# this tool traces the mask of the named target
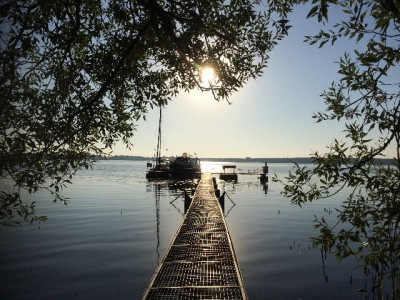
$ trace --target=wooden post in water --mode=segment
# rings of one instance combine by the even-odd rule
[[[260,182],[265,184],[266,183],[268,182],[268,171],[269,173],[267,162],[265,162],[265,164],[262,168],[262,174],[260,174]]]

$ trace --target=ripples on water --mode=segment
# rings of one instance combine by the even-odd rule
[[[184,211],[183,188],[191,194],[194,186],[193,182],[175,183],[166,181],[148,182],[145,178],[146,161],[108,161],[97,164],[92,171],[81,171],[64,194],[73,200],[67,207],[59,203],[53,204],[50,196],[46,194],[36,195],[31,198],[37,201],[37,212],[48,216],[49,220],[41,225],[40,230],[36,225],[17,228],[3,228],[0,232],[0,299],[139,299],[158,264],[168,248],[183,218]],[[354,263],[347,261],[337,264],[332,256],[322,261],[320,250],[311,248],[309,237],[316,234],[312,222],[314,214],[325,214],[327,219],[334,218],[323,209],[338,206],[338,199],[326,200],[301,209],[292,205],[280,195],[280,186],[270,181],[268,185],[261,185],[255,175],[239,175],[238,183],[217,181],[221,190],[226,192],[225,211],[227,222],[245,282],[246,289],[250,299],[363,299],[363,295],[356,291],[364,287],[364,280],[360,270]],[[289,168],[289,164],[270,164],[270,174],[276,173],[283,178]],[[262,167],[256,163],[235,163],[237,167],[247,171]],[[205,171],[219,172],[222,164],[210,163],[204,166]]]

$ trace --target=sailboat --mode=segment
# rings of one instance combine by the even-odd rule
[[[157,149],[156,156],[154,164],[150,162],[147,163],[147,167],[146,178],[149,179],[164,179],[169,178],[170,172],[169,166],[170,162],[169,159],[161,157],[161,130],[162,112],[162,108],[160,105],[159,121],[158,136]]]

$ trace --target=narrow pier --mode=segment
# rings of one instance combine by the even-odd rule
[[[143,295],[142,300],[149,299],[242,299],[247,299],[242,277],[232,243],[223,214],[218,202],[212,180],[211,174],[203,174],[188,211],[167,253],[152,278],[149,285]]]

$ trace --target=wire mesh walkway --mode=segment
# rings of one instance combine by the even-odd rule
[[[142,299],[220,299],[247,299],[239,267],[223,214],[216,198],[211,174],[203,174],[195,193],[190,207],[175,238],[162,262],[158,267],[145,292]]]

